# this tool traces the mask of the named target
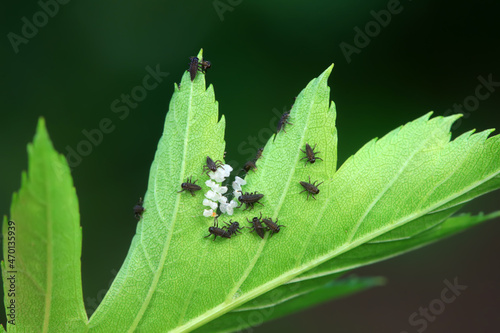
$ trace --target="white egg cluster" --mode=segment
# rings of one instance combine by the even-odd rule
[[[211,208],[203,210],[203,216],[208,217],[217,217],[217,209],[220,203],[220,209],[222,213],[226,213],[229,215],[233,215],[233,209],[237,206],[237,202],[233,200],[228,203],[228,199],[224,195],[229,189],[225,186],[221,186],[221,184],[230,174],[233,169],[230,165],[226,164],[218,167],[215,172],[211,171],[207,174],[212,178],[204,183],[211,189],[205,194],[205,198],[203,201],[203,205]]]
[[[242,195],[242,190],[241,186],[246,184],[246,181],[243,179],[237,176],[236,175],[235,180],[232,184],[233,190],[234,190],[233,193],[234,197],[237,198]]]

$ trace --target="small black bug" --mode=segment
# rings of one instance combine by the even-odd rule
[[[190,63],[188,71],[189,71],[190,75],[191,81],[194,81],[195,78],[199,68],[199,59],[196,57],[190,57]]]
[[[142,197],[140,197],[138,202],[133,208],[135,218],[138,220],[140,220],[142,215],[145,210],[143,206],[143,201]]]
[[[307,182],[300,181],[300,184],[303,186],[304,190],[298,193],[301,193],[307,191],[307,199],[309,198],[309,194],[310,195],[315,199],[314,195],[319,193],[320,190],[317,187],[323,183],[323,182],[316,184],[317,182],[316,180],[314,183],[310,183],[310,175],[309,178],[309,183]]]
[[[248,210],[246,209],[251,208],[253,209],[255,204],[257,203],[263,206],[265,206],[259,202],[258,201],[265,195],[261,194],[257,194],[257,192],[250,193],[246,192],[246,193],[238,197],[238,201],[240,201],[240,205],[237,208],[241,207],[244,203],[247,207],[243,210]]]
[[[189,191],[193,197],[195,196],[194,192],[197,191],[201,190],[201,187],[195,184],[197,180],[196,179],[193,183],[192,181],[192,177],[188,177],[186,182],[182,183],[181,186],[182,190],[177,192],[178,193],[185,191]]]
[[[286,124],[293,125],[293,124],[288,121],[290,114],[289,112],[285,112],[280,119],[277,126],[277,133],[279,133],[282,129],[286,134],[285,127]]]
[[[211,62],[203,59],[199,62],[199,71],[200,69],[202,73],[204,73],[208,70],[207,69],[211,68]]]
[[[320,158],[315,155],[321,152],[314,152],[315,147],[316,149],[316,143],[313,148],[308,144],[307,142],[305,147],[306,149],[305,151],[301,149],[301,151],[305,153],[307,155],[304,157],[300,159],[307,159],[305,164],[306,166],[308,161],[309,162],[312,164],[318,159],[324,161]]]
[[[218,225],[218,221],[216,217],[214,220],[214,226],[210,227],[209,226],[208,232],[209,230],[209,235],[208,235],[203,238],[206,238],[212,235],[214,235],[214,242],[217,237],[218,236],[224,238],[231,238],[231,234],[226,230],[223,228],[219,228]]]
[[[262,153],[264,149],[265,148],[260,147],[262,148],[259,148],[256,155],[255,160],[256,161],[260,158],[262,157]]]
[[[206,171],[207,171],[207,176],[210,171],[216,172],[218,167],[222,167],[223,163],[219,160],[218,160],[214,162],[208,155],[206,159],[206,160],[206,164],[207,165],[203,166],[203,170],[202,173]]]
[[[231,220],[229,220],[229,223],[225,223],[227,227],[227,231],[231,236],[237,233],[237,232],[240,233],[242,232],[240,230],[244,228],[240,227],[238,222],[231,222]]]
[[[280,231],[280,227],[285,227],[287,226],[277,224],[278,220],[277,218],[276,223],[272,221],[272,219],[271,218],[267,219],[268,218],[263,218],[262,221],[267,227],[271,232],[271,237],[274,233],[278,233]]]
[[[264,237],[265,231],[260,219],[258,217],[254,217],[250,222],[247,217],[247,221],[253,225],[252,227],[246,227],[252,229],[250,232],[256,231],[257,235],[263,239]]]
[[[247,161],[244,166],[243,169],[247,174],[250,170],[251,170],[255,172],[256,168],[257,169],[256,165],[254,161]]]

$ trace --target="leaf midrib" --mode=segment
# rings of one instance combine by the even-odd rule
[[[291,300],[309,293],[315,289],[313,286],[305,291],[299,292],[282,299],[277,302],[272,303],[259,306],[240,307],[232,311],[232,313],[242,312],[249,311],[264,309],[268,308],[273,307]]]
[[[432,135],[429,135],[426,140],[423,141],[407,159],[400,168],[397,173],[393,178],[368,207],[367,209],[356,224],[351,233],[348,240],[346,242],[347,244],[351,243],[359,228],[364,221],[366,217],[377,203],[384,195],[393,185],[397,180],[408,165],[418,152],[420,152],[430,139],[434,137],[434,133],[440,129],[436,128],[432,133]],[[318,215],[314,224],[312,227],[312,230],[316,230],[317,225],[321,220],[328,205],[331,200],[331,197],[325,200],[320,212]],[[298,258],[297,263],[301,261],[305,254],[307,247],[304,247],[301,254]],[[307,245],[313,236],[313,233],[310,233],[306,242]]]
[[[137,315],[128,331],[130,333],[132,333],[137,327],[144,314],[148,307],[152,297],[156,290],[160,277],[162,273],[169,249],[173,232],[169,232],[162,253],[156,272],[155,272],[151,286]],[[179,184],[184,178],[184,173],[185,171],[187,150],[192,110],[193,88],[194,84],[190,84],[190,93],[187,113],[188,111],[186,126],[186,132],[184,140],[183,154],[182,159]],[[177,214],[181,196],[177,195],[176,197],[176,201],[171,219],[172,223],[171,230],[174,230],[174,226],[177,219]],[[158,164],[156,165],[155,184],[155,203],[160,219],[162,218],[157,204],[156,196],[158,168]],[[167,222],[163,220],[163,218],[161,222]],[[142,240],[142,233],[141,238]]]
[[[266,234],[262,242],[260,242],[259,247],[254,256],[249,266],[245,271],[242,277],[229,293],[226,299],[226,303],[230,303],[236,293],[241,286],[246,280],[250,274],[253,270],[266,244],[270,234]],[[295,167],[289,169],[293,171],[289,173],[289,177],[286,183],[278,204],[276,205],[273,213],[272,218],[275,219],[282,206],[284,202],[294,175],[295,175],[296,169]],[[307,120],[300,136],[300,146],[301,148],[305,140],[305,135],[303,135],[307,130],[311,113],[312,112],[307,112]],[[296,153],[295,160],[295,166],[299,162],[300,150]],[[311,101],[309,106],[309,110],[311,109],[314,103],[315,99],[311,97]],[[320,82],[317,82],[315,89],[315,93],[319,88]]]
[[[47,287],[45,299],[45,310],[43,328],[44,333],[48,332],[50,319],[52,297],[53,281],[53,247],[52,249],[53,232],[52,228],[53,228],[51,215],[50,210],[47,203],[45,203],[46,209],[47,233],[47,281],[46,285]],[[42,166],[45,180],[45,193],[47,199],[50,193],[49,188],[51,182],[47,182],[48,176],[47,165],[44,163],[42,163],[43,167]],[[46,199],[46,202],[52,202]]]
[[[170,331],[173,332],[185,332],[196,328],[243,304],[256,297],[278,286],[300,274],[319,265],[372,239],[380,235],[406,223],[431,212],[435,209],[483,184],[496,176],[500,174],[500,171],[497,171],[471,185],[463,190],[438,202],[432,206],[418,213],[411,214],[395,223],[381,229],[377,232],[358,239],[354,243],[347,244],[313,260],[287,272],[246,293],[231,302],[227,302],[215,307],[210,311],[205,312],[205,314],[197,317],[188,322],[182,326]]]
[[[399,178],[403,172],[414,158],[416,154],[418,154],[429,141],[434,138],[434,134],[441,129],[437,128],[432,131],[432,134],[428,136],[408,158],[403,164],[400,168],[397,173],[379,194],[372,202],[367,208],[363,215],[360,219],[356,224],[351,233],[347,242],[349,244],[356,235],[366,218],[373,208],[394,184]],[[329,200],[326,200],[321,213],[318,217],[322,217],[325,209]],[[320,218],[317,218],[316,224],[319,222]],[[399,135],[400,133],[396,134]]]

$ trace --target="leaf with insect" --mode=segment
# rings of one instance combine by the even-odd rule
[[[458,116],[432,118],[429,113],[391,132],[380,139],[370,141],[337,170],[337,147],[336,112],[327,83],[332,65],[299,94],[292,109],[281,122],[281,130],[270,138],[256,164],[257,169],[247,174],[243,192],[259,196],[246,198],[250,204],[236,210],[231,219],[242,226],[262,216],[285,226],[279,233],[258,227],[261,238],[247,232],[211,241],[205,238],[214,221],[203,216],[203,193],[207,190],[204,168],[208,156],[216,163],[224,157],[224,117],[220,119],[212,85],[206,88],[204,72],[185,71],[179,86],[175,85],[162,136],[151,169],[143,213],[126,259],[112,286],[86,326],[79,277],[79,263],[81,236],[78,222],[76,198],[67,166],[53,150],[43,129],[40,133],[30,157],[30,182],[24,180],[19,196],[14,198],[12,217],[27,226],[38,223],[32,230],[24,228],[22,234],[32,236],[36,251],[21,246],[26,259],[23,274],[34,276],[23,280],[24,286],[37,297],[19,306],[20,319],[40,331],[70,329],[97,332],[167,331],[172,332],[224,332],[249,327],[238,322],[242,315],[251,315],[272,308],[274,312],[262,320],[269,320],[323,301],[380,284],[380,279],[338,280],[339,275],[357,267],[389,258],[435,241],[479,223],[499,216],[499,212],[488,215],[451,217],[465,204],[476,197],[500,188],[500,136],[490,137],[491,131],[465,133],[450,142],[450,127]],[[43,312],[27,320],[26,309],[32,301]],[[308,146],[321,154],[321,160],[303,159]],[[203,191],[185,184],[195,179]],[[230,219],[223,215],[218,219],[224,226]],[[54,280],[65,277],[67,281],[56,286]],[[29,209],[20,209],[20,197]],[[60,304],[63,296],[68,298],[63,308]],[[342,281],[356,281],[347,287]],[[43,267],[36,266],[37,262],[48,263]]]
[[[211,86],[205,91],[204,75],[198,75],[191,84],[188,72],[183,77],[180,90],[174,92],[164,132],[152,167],[148,192],[145,199],[146,210],[126,261],[112,288],[90,321],[91,330],[100,331],[165,330],[175,332],[189,331],[202,326],[260,296],[293,280],[322,267],[316,274],[329,275],[343,257],[375,245],[377,249],[351,265],[365,264],[405,251],[394,245],[407,242],[427,230],[436,230],[446,218],[468,201],[500,186],[500,148],[499,137],[488,138],[491,131],[475,134],[469,132],[450,142],[449,128],[457,116],[431,119],[428,114],[390,133],[381,139],[371,141],[336,171],[337,132],[335,126],[335,105],[330,102],[327,80],[331,71],[331,66],[299,94],[289,116],[286,131],[281,131],[270,139],[257,163],[258,171],[247,175],[244,191],[265,194],[260,201],[263,205],[237,210],[232,219],[241,223],[251,220],[260,212],[273,220],[277,218],[288,227],[272,238],[266,233],[263,240],[248,233],[212,242],[203,239],[212,221],[200,216],[201,199],[178,195],[175,191],[186,177],[201,172],[205,157],[222,158],[224,147],[222,139],[223,122],[217,122],[217,107]],[[307,143],[315,145],[323,160],[306,166],[301,159]],[[309,181],[323,184],[315,194],[316,200],[308,200],[300,183]],[[121,309],[118,304],[129,304]]]

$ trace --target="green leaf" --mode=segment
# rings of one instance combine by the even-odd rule
[[[202,183],[208,178],[200,175],[207,154],[215,160],[223,157],[224,145],[223,139],[224,121],[218,122],[218,111],[211,86],[205,91],[205,77],[200,73],[192,83],[187,72],[182,79],[180,89],[175,88],[165,126],[152,167],[145,203],[146,210],[124,264],[110,290],[90,321],[90,330],[98,332],[166,331],[177,332],[191,331],[315,268],[366,243],[391,244],[406,237],[415,237],[439,226],[440,222],[474,197],[500,187],[500,140],[498,136],[487,139],[491,131],[474,134],[469,132],[450,142],[449,128],[457,116],[431,119],[429,114],[393,131],[381,139],[370,141],[335,173],[337,141],[334,104],[330,103],[327,82],[332,66],[300,92],[290,113],[290,124],[267,143],[256,172],[248,175],[244,191],[261,193],[265,196],[253,211],[238,209],[232,219],[248,226],[245,220],[261,213],[278,220],[287,227],[271,239],[268,233],[263,240],[251,233],[213,242],[203,238],[213,221],[202,217],[202,190],[194,198],[187,193],[177,193],[180,184],[191,175]],[[306,196],[299,182],[309,180],[323,182],[315,199]],[[317,146],[319,161],[305,166],[302,151],[306,143]]]
[[[218,114],[212,86],[205,91],[205,77],[199,73],[193,83],[186,72],[181,82],[180,90],[176,87],[166,119],[164,133],[160,141],[152,167],[148,189],[144,202],[145,212],[139,225],[127,258],[109,292],[90,320],[90,329],[98,332],[143,330],[148,331],[173,329],[180,326],[201,315],[208,309],[222,305],[228,301],[226,291],[237,285],[238,280],[252,264],[252,252],[259,248],[261,242],[250,234],[246,233],[227,242],[213,242],[203,238],[208,233],[207,229],[214,222],[201,216],[203,210],[201,190],[194,198],[185,193],[177,193],[180,185],[189,175],[199,179],[201,184],[209,177],[200,175],[207,154],[214,159],[221,159],[224,151],[223,133],[224,121],[217,123]],[[333,175],[336,159],[334,113],[329,110],[328,89],[326,81],[331,68],[322,77],[310,84],[305,97],[298,96],[296,104],[313,111],[302,114],[305,122],[287,126],[285,130],[289,133],[307,125],[317,133],[318,150],[324,149],[320,156],[324,159],[323,168]]]
[[[386,244],[379,243],[375,244],[367,243],[319,266],[275,289],[266,293],[196,330],[195,333],[210,332],[231,332],[241,330],[251,326],[257,326],[264,322],[308,308],[324,301],[331,300],[375,286],[384,284],[385,280],[381,278],[366,278],[350,277],[338,280],[340,276],[351,269],[391,258],[419,248],[465,230],[485,221],[500,217],[500,211],[486,215],[482,214],[475,216],[465,214],[447,219],[431,229],[407,239],[390,242]],[[324,281],[333,281],[323,286]]]
[[[366,243],[369,244],[387,242],[398,240],[407,239],[412,237],[432,228],[441,223],[451,216],[457,211],[463,207],[463,205],[460,205],[428,214],[427,214],[410,222],[377,237]]]
[[[205,77],[200,72],[192,83],[188,71],[183,76],[180,86],[174,85],[174,92],[166,119],[163,136],[160,140],[154,161],[151,167],[148,189],[144,201],[145,212],[139,224],[128,255],[112,286],[90,321],[90,330],[99,332],[156,331],[164,331],[187,319],[196,304],[203,310],[203,303],[200,299],[199,286],[204,285],[208,304],[219,304],[226,296],[208,288],[212,286],[203,279],[218,276],[222,273],[210,270],[227,265],[221,262],[220,243],[203,239],[214,220],[202,217],[204,193],[208,189],[203,183],[209,178],[201,171],[208,155],[214,160],[222,159],[225,145],[223,138],[225,125],[224,118],[218,121],[218,107],[212,86],[205,90]],[[204,188],[193,197],[188,192],[178,193],[181,183],[191,176]],[[232,276],[221,276],[221,283],[227,282]],[[197,57],[202,58],[202,52]]]
[[[273,266],[265,284],[267,288],[271,288],[326,261],[420,217],[433,212],[458,198],[470,200],[468,193],[497,178],[500,171],[499,136],[485,140],[490,131],[473,135],[467,133],[449,143],[449,128],[456,117],[429,119],[428,115],[388,134],[382,140],[370,142],[344,164],[330,181],[325,182],[322,193],[327,192],[316,201],[307,203],[312,209],[295,203],[282,208],[276,205],[274,212],[266,215],[279,216],[284,221],[295,221],[295,227],[287,229],[287,237],[293,239],[295,260],[273,260],[284,246],[278,241],[267,242],[257,254],[259,266],[252,269],[253,273],[248,274],[241,288],[241,292],[252,296],[262,290],[263,285],[257,276],[262,271],[262,267]],[[293,191],[279,193],[281,188],[275,190],[274,197],[293,197],[301,190],[296,185]],[[272,191],[263,181],[258,184],[254,182],[255,188],[265,188]],[[302,216],[303,227],[298,227],[297,219]],[[303,177],[297,177],[293,183],[297,184]],[[273,272],[281,273],[272,277]],[[306,227],[309,233],[303,233]],[[269,160],[275,161],[271,155]]]
[[[333,275],[342,274],[352,269],[385,260],[425,246],[465,230],[482,222],[500,217],[500,211],[498,211],[487,215],[481,214],[474,216],[468,214],[464,214],[446,219],[434,227],[426,231],[407,239],[376,243],[367,243],[322,264],[314,268],[292,280],[286,283],[291,284],[308,280],[314,280],[318,278],[324,278]]]
[[[86,332],[87,317],[83,302],[80,265],[81,249],[81,229],[79,223],[78,201],[66,159],[55,151],[47,133],[44,120],[40,119],[33,144],[28,145],[29,168],[27,174],[23,171],[21,189],[13,197],[10,216],[11,222],[4,218],[3,229],[3,245],[4,259],[2,266],[6,310],[8,323],[7,328],[9,332]]]
[[[333,277],[329,276],[326,284],[318,281],[309,281],[281,286],[232,311],[194,331],[196,333],[208,332],[213,333],[234,332],[246,329],[246,328],[259,326],[265,322],[285,316],[320,304],[329,301],[350,295],[376,286],[380,286],[385,284],[385,279],[380,277],[361,277],[352,276],[340,279],[336,279],[332,281]]]

